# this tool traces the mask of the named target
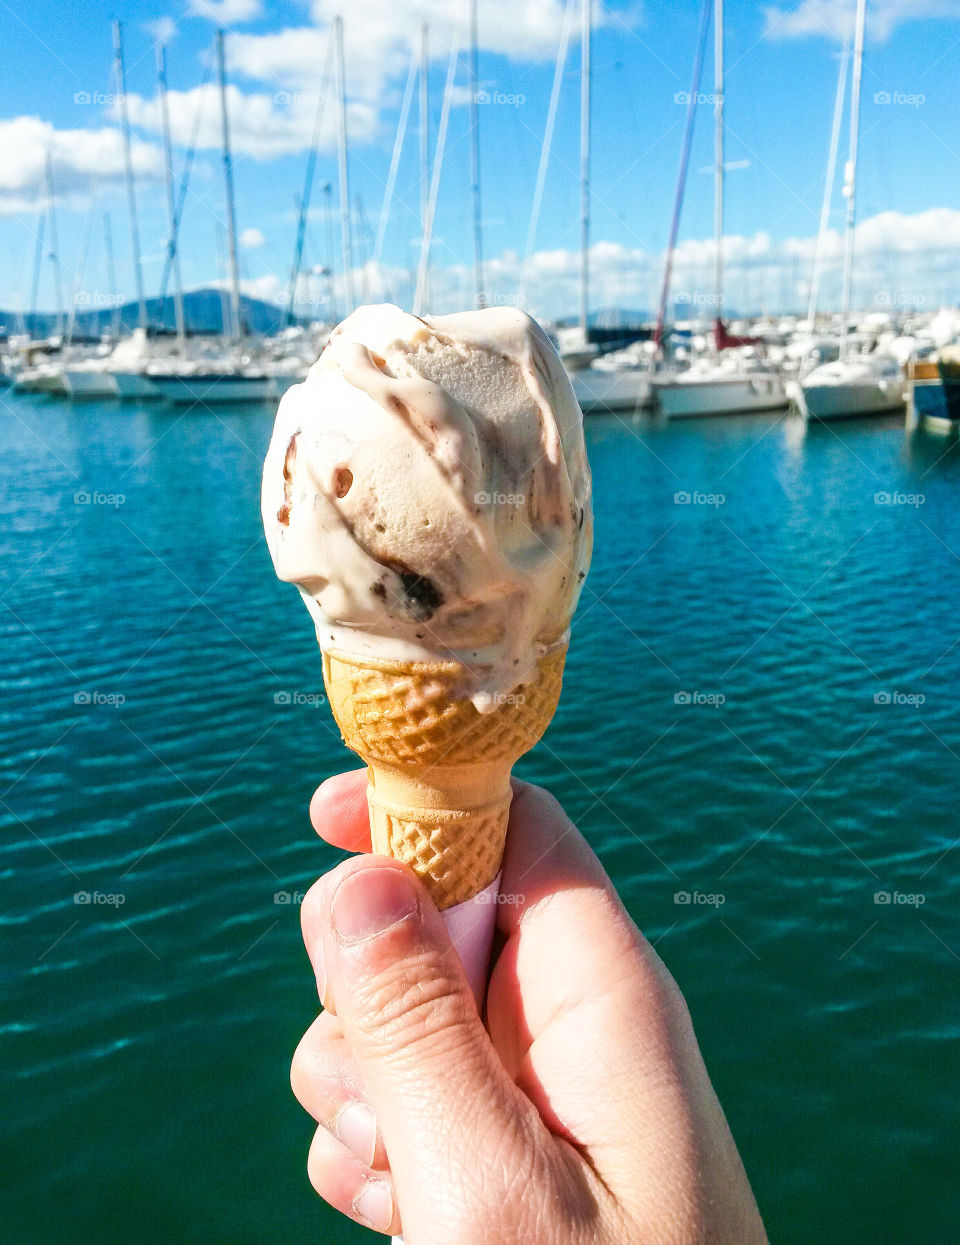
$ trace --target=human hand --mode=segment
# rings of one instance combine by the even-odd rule
[[[553,798],[540,788],[515,782],[503,871],[497,920],[504,942],[491,973],[484,1028],[439,914],[418,879],[401,863],[372,855],[349,859],[324,876],[307,893],[301,911],[304,938],[325,1008],[297,1047],[290,1076],[295,1095],[319,1125],[307,1161],[311,1183],[334,1208],[383,1233],[403,1233],[407,1244],[528,1242],[532,1245],[764,1245],[766,1237],[744,1169],[701,1058],[683,997],[662,962],[631,921],[596,856]],[[323,838],[346,850],[370,852],[364,770],[328,779],[312,798],[311,820]]]

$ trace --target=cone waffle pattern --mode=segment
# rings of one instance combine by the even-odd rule
[[[510,800],[506,798],[480,812],[443,814],[409,809],[391,811],[389,807],[374,807],[372,789],[367,793],[371,803],[371,824],[378,823],[386,838],[377,847],[378,851],[408,864],[422,879],[441,910],[464,901],[485,887],[499,872],[505,842]]]
[[[366,760],[401,766],[463,765],[500,759],[512,762],[529,750],[544,732],[555,711],[560,692],[566,651],[556,649],[541,661],[537,680],[521,687],[490,713],[480,714],[462,693],[463,670],[452,663],[417,663],[406,665],[375,661],[355,662],[331,653],[324,658],[324,676],[335,717],[348,745]]]
[[[537,677],[487,714],[479,714],[463,693],[463,669],[454,663],[393,663],[326,653],[323,662],[324,678],[334,715],[346,743],[366,761],[372,772],[368,796],[374,851],[402,860],[421,876],[441,909],[464,901],[486,887],[500,869],[510,803],[509,774],[513,763],[536,743],[553,717],[560,691],[566,649],[558,648],[540,660]]]

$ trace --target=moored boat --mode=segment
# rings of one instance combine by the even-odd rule
[[[940,351],[939,358],[912,360],[908,368],[908,415],[914,424],[918,424],[929,431],[953,434],[960,430],[960,349]]]
[[[800,381],[797,393],[799,408],[806,419],[822,421],[902,411],[906,398],[906,379],[899,363],[893,357],[876,355],[854,356],[816,367]]]

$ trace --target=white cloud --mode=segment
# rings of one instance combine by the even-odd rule
[[[55,193],[58,197],[88,192],[100,182],[122,178],[124,170],[122,137],[119,130],[114,128],[58,130],[50,123],[35,117],[23,116],[0,122],[0,214],[36,209],[46,195],[46,152],[50,153]],[[143,180],[162,177],[163,166],[159,149],[137,139],[132,145],[132,161],[135,174]]]
[[[297,27],[262,35],[234,34],[227,43],[227,56],[230,72],[253,80],[288,87],[319,86],[326,59],[329,37],[328,30],[311,27]],[[350,72],[354,71],[358,63],[357,58],[351,55]]]
[[[162,16],[154,20],[143,23],[143,30],[156,42],[167,44],[174,38],[178,30],[176,22],[169,16]]]
[[[382,111],[395,103],[422,17],[430,22],[430,53],[435,67],[446,60],[465,8],[454,0],[418,0],[412,5],[383,0],[314,0],[310,9],[314,24],[283,29],[269,34],[231,34],[226,46],[231,136],[235,150],[262,160],[309,149],[334,16],[343,12],[348,103],[348,126],[352,144],[379,138]],[[497,52],[519,62],[554,56],[560,37],[566,0],[485,0],[480,10],[479,43],[482,50]],[[176,144],[190,144],[197,105],[203,103],[199,148],[219,148],[219,104],[214,86],[182,92],[169,92],[171,127]],[[130,95],[129,106],[132,123],[157,133],[160,123],[158,100]],[[320,147],[331,151],[335,143],[335,107],[326,107]],[[224,0],[235,21],[251,0]],[[599,0],[594,3],[595,24],[609,20],[609,13]],[[194,0],[193,12],[211,10],[217,0]],[[256,83],[270,90],[240,90],[235,79]]]
[[[222,28],[255,20],[263,15],[262,0],[192,0],[188,8],[188,16],[204,17]]]
[[[811,36],[822,36],[841,41],[853,31],[856,0],[803,0],[796,8],[786,9],[771,6],[765,7],[766,37],[773,39],[786,39]],[[908,21],[927,18],[960,19],[960,0],[874,0],[867,12],[866,30],[868,38],[877,41],[885,41],[897,27]]]
[[[255,227],[251,227],[243,230],[240,236],[240,243],[243,248],[247,250],[257,250],[265,245],[266,239],[261,230]]]
[[[316,88],[322,75],[333,18],[342,12],[344,19],[345,62],[350,96],[381,103],[386,85],[406,71],[412,44],[418,41],[421,20],[429,23],[429,50],[432,61],[445,61],[461,27],[462,4],[453,0],[417,0],[413,3],[399,3],[395,0],[353,0],[345,7],[342,0],[313,0],[311,10],[314,26],[289,27],[267,35],[234,35],[228,43],[228,58],[232,69],[251,79],[280,86]],[[481,51],[499,53],[519,63],[554,57],[560,40],[565,6],[564,0],[483,0],[478,18],[478,45]],[[610,19],[603,3],[594,4],[594,23],[599,26]]]
[[[312,139],[317,98],[310,93],[285,91],[245,93],[231,83],[226,91],[232,150],[262,160],[306,150]],[[172,139],[177,146],[188,146],[192,140],[199,108],[200,124],[197,133],[197,145],[200,150],[219,150],[222,143],[219,91],[211,84],[186,91],[169,91],[168,102]],[[159,100],[130,94],[127,100],[131,124],[157,133],[161,125]],[[375,133],[376,117],[374,105],[354,100],[347,109],[351,140],[365,141]],[[335,116],[332,108],[328,110],[320,142],[321,149],[331,150],[335,143]]]
[[[885,212],[865,220],[857,227],[855,305],[868,310],[934,309],[943,296],[954,301],[960,291],[960,209],[937,208],[913,215]],[[812,235],[775,242],[763,231],[749,236],[731,235],[723,240],[729,310],[780,306],[783,297],[793,310],[804,310],[818,240]],[[664,256],[615,242],[599,241],[590,248],[592,304],[597,308],[619,307],[652,313],[657,303]],[[580,264],[578,251],[560,248],[536,252],[531,258],[527,280],[527,310],[546,320],[570,314],[577,307]],[[710,239],[684,239],[675,252],[672,299],[689,302],[691,315],[710,316],[710,301],[697,295],[712,295],[714,242]],[[365,301],[389,300],[410,303],[410,272],[406,267],[368,264],[353,271],[354,296]],[[472,305],[473,271],[467,263],[455,262],[432,268],[429,311],[440,314]],[[491,305],[514,305],[521,274],[521,259],[508,249],[484,263],[484,284]],[[835,230],[827,234],[821,303],[823,310],[839,307],[843,251],[843,234]],[[297,305],[301,314],[325,315],[327,281],[302,282]],[[339,273],[334,280],[334,304],[343,314],[344,282]],[[270,277],[256,278],[260,296],[269,297]],[[286,283],[274,277],[281,302],[286,294]]]
[[[960,302],[960,210],[941,207],[910,215],[888,211],[864,220],[857,228],[854,306],[865,310],[933,310],[940,302]],[[728,314],[762,308],[804,310],[816,247],[815,236],[797,236],[775,242],[764,231],[748,236],[734,235],[724,238]],[[618,242],[598,241],[590,250],[592,305],[599,309],[617,307],[651,314],[657,303],[664,256]],[[555,247],[532,255],[527,280],[527,309],[545,321],[571,315],[578,303],[579,259],[578,251]],[[677,247],[672,286],[673,301],[688,302],[691,315],[708,317],[712,292],[714,247],[712,239],[688,238]],[[408,306],[412,300],[411,273],[406,265],[386,264],[377,269],[371,262],[353,269],[354,297],[367,302],[390,300]],[[470,306],[474,290],[471,264],[456,260],[431,268],[429,312],[440,314]],[[517,251],[505,250],[484,262],[484,285],[491,305],[515,305],[522,263]],[[827,238],[820,305],[825,311],[839,306],[843,252],[842,233],[832,229]],[[299,314],[324,318],[329,314],[330,281],[318,275],[302,279],[296,300]],[[243,293],[284,305],[287,295],[287,275],[264,272],[242,278]],[[338,272],[333,281],[333,306],[342,316],[346,285]],[[229,288],[223,277],[192,282],[196,287]]]

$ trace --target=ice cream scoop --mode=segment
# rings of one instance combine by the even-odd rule
[[[290,389],[281,402],[264,470],[262,510],[268,542],[279,578],[298,585],[315,621],[320,647],[326,652],[398,662],[448,662],[460,669],[458,693],[486,713],[535,676],[541,658],[563,645],[589,563],[592,540],[591,487],[578,404],[555,350],[535,321],[515,308],[501,308],[421,319],[390,305],[361,307],[338,326],[304,382]]]

